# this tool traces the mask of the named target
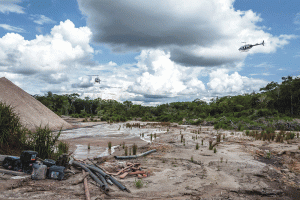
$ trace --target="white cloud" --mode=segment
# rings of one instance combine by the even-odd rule
[[[14,13],[23,14],[24,14],[24,8],[16,4],[23,2],[20,0],[1,0],[0,3],[0,12],[7,14],[10,12]]]
[[[25,32],[25,30],[21,28],[12,26],[7,24],[0,24],[0,27],[8,31],[17,32]]]
[[[142,73],[138,78],[137,76],[135,83],[129,87],[129,91],[136,93],[141,94],[145,97],[150,98],[168,98],[173,97],[177,95],[190,93],[190,92],[194,93],[205,90],[205,86],[201,81],[196,78],[198,74],[189,74],[192,69],[185,67],[179,65],[170,60],[170,53],[166,53],[160,50],[143,50],[138,58],[137,56],[138,61],[137,65]]]
[[[226,64],[234,64],[243,60],[248,54],[259,53],[271,53],[289,43],[296,36],[290,35],[285,35],[275,36],[263,31],[267,28],[258,25],[263,19],[257,14],[251,10],[243,11],[233,9],[234,0],[189,0],[188,3],[184,0],[156,0],[139,2],[134,0],[112,1],[101,0],[97,1],[89,0],[78,0],[79,7],[83,14],[87,15],[87,23],[93,33],[93,40],[96,42],[109,44],[114,51],[126,51],[156,48],[163,49],[167,52],[170,52],[170,58],[177,63],[181,63],[184,66],[220,66]],[[247,53],[240,53],[237,49],[241,46],[241,42],[254,43],[260,42],[265,39],[266,46],[257,46]]]
[[[55,21],[43,15],[42,15],[34,14],[36,15],[31,15],[31,19],[32,19],[34,23],[36,23],[40,25],[53,23],[57,23]]]
[[[235,95],[243,93],[248,93],[253,91],[254,90],[259,90],[259,89],[267,84],[267,81],[261,80],[259,79],[249,78],[245,76],[241,76],[238,72],[235,72],[230,75],[229,74],[229,70],[227,69],[218,69],[210,73],[210,79],[207,85],[211,92],[215,94],[222,94],[219,96],[230,95]]]
[[[93,52],[93,48],[89,44],[92,32],[86,27],[75,28],[74,24],[69,19],[59,25],[53,27],[50,35],[37,35],[35,39],[31,40],[25,40],[21,35],[14,33],[8,33],[0,39],[0,66],[5,68],[10,72],[24,74],[46,74],[46,76],[41,76],[40,79],[48,79],[50,74],[62,73],[63,70],[67,71],[79,65],[78,63],[82,60],[89,59]]]

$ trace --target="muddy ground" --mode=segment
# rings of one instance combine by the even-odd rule
[[[116,160],[113,155],[124,155],[123,142],[130,148],[134,143],[138,145],[138,154],[153,149],[157,149],[155,153],[133,160],[126,161],[141,163],[141,168],[147,172],[148,177],[142,179],[142,186],[139,190],[136,186],[137,176],[128,176],[123,179],[115,176],[121,183],[129,189],[131,193],[121,191],[114,185],[110,187],[109,195],[104,194],[89,177],[88,183],[91,199],[300,199],[300,155],[299,144],[300,138],[296,138],[287,142],[281,143],[257,140],[251,137],[245,136],[244,132],[216,130],[211,127],[172,124],[168,126],[154,125],[152,123],[132,121],[126,123],[140,123],[140,127],[126,128],[125,123],[108,124],[101,122],[90,122],[86,124],[79,124],[73,120],[80,127],[87,126],[85,130],[92,129],[91,125],[100,124],[111,134],[69,137],[66,136],[72,134],[72,130],[62,134],[62,138],[69,143],[73,157],[82,160],[88,157],[93,158],[107,171],[114,173],[127,163],[123,160]],[[83,183],[73,184],[75,178],[81,175],[81,171],[71,166],[71,170],[77,175],[66,174],[65,179],[61,181],[53,180],[12,179],[12,175],[0,174],[0,199],[85,199],[84,187]],[[209,140],[216,142],[216,136],[218,132],[222,134],[220,143],[216,144],[216,152],[209,150]],[[102,154],[106,151],[108,141],[112,141],[113,151]],[[156,133],[156,139],[150,140],[150,133]],[[105,156],[106,161],[101,163],[100,155]],[[129,134],[130,129],[135,130],[135,135]],[[181,134],[186,141],[181,143]],[[198,142],[199,149],[195,150]],[[90,150],[86,150],[89,144]]]

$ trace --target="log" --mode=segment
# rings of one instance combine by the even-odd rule
[[[11,175],[20,176],[24,176],[29,175],[23,172],[13,171],[12,170],[0,169],[0,173],[11,174]]]
[[[84,184],[85,190],[86,200],[90,200],[90,194],[87,182],[87,178],[85,176],[85,171],[86,170],[82,169],[83,176],[85,177],[84,180]]]
[[[141,174],[145,174],[147,172],[143,171],[138,171],[134,172],[129,172],[128,175],[134,175]]]

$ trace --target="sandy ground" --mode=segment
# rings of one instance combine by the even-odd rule
[[[109,195],[104,194],[93,184],[93,180],[89,179],[88,183],[92,199],[300,199],[300,164],[299,137],[288,142],[278,143],[258,140],[245,136],[244,132],[226,131],[218,130],[222,134],[221,142],[216,145],[216,153],[208,148],[209,140],[213,139],[215,144],[217,132],[213,127],[201,127],[201,132],[199,126],[189,126],[185,125],[179,126],[175,124],[166,127],[146,125],[146,122],[128,122],[132,123],[140,123],[142,127],[138,128],[141,134],[146,129],[145,136],[149,138],[150,131],[158,131],[157,138],[150,142],[139,136],[129,138],[123,123],[109,125],[97,122],[106,126],[110,126],[114,134],[105,136],[99,135],[95,137],[89,136],[84,136],[62,139],[69,143],[71,152],[80,159],[87,157],[97,157],[107,148],[107,144],[110,140],[115,149],[108,154],[106,162],[99,164],[108,171],[116,173],[120,165],[124,165],[127,161],[114,159],[113,155],[124,155],[124,150],[120,144],[124,142],[129,147],[135,142],[138,146],[138,153],[144,152],[151,149],[156,149],[156,152],[144,157],[128,161],[141,163],[141,167],[150,175],[142,179],[143,187],[138,189],[135,183],[138,179],[134,176],[128,176],[124,179],[116,178],[132,192],[130,193],[121,191],[114,185],[110,187]],[[72,167],[77,174],[72,176],[67,174],[64,180],[60,181],[52,180],[33,180],[29,179],[17,180],[11,180],[12,176],[0,174],[0,199],[85,199],[84,188],[83,184],[72,185],[71,183],[75,176],[79,175],[81,172]],[[185,143],[180,142],[182,133]],[[90,122],[85,129],[94,124]],[[88,143],[92,149],[87,151]],[[198,142],[199,149],[195,150]],[[269,151],[271,158],[267,157]],[[68,133],[72,135],[72,130]],[[97,161],[102,160],[98,157]]]

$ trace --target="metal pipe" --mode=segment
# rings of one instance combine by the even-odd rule
[[[132,156],[114,156],[116,160],[117,159],[135,159],[139,157],[145,156],[151,153],[156,152],[156,149],[154,149],[149,151],[148,151],[144,153]]]

